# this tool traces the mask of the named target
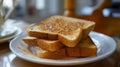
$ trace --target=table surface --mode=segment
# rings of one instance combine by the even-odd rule
[[[9,44],[10,40],[9,41],[4,43],[0,43],[0,64],[1,66],[0,67],[54,67],[52,66],[46,65],[34,63],[24,60],[18,57],[13,53],[11,52],[9,48]],[[106,58],[96,62],[82,65],[72,66],[75,67],[120,67],[120,39],[118,38],[116,38],[117,44],[117,48],[114,53],[110,56]],[[25,28],[26,27],[30,24],[27,24],[23,22],[21,23],[19,23],[15,24],[22,28],[23,32]]]

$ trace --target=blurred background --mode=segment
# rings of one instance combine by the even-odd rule
[[[72,2],[74,1],[74,7],[73,9],[70,5],[68,8],[68,11],[70,7],[71,8],[72,8],[77,16],[77,18],[80,18],[88,20],[95,21],[96,23],[95,31],[110,35],[119,35],[120,33],[120,28],[119,30],[120,22],[120,0],[72,0],[71,1]],[[39,22],[44,19],[53,15],[64,15],[65,11],[67,8],[65,8],[65,0],[16,0],[20,2],[18,2],[16,7],[13,13],[11,14],[10,19],[21,20],[22,20],[28,23],[35,23]],[[4,5],[6,8],[6,12],[9,8],[13,8],[11,0],[7,1],[9,0],[3,0],[5,1]],[[70,0],[66,0],[66,1],[70,1]],[[97,9],[96,7],[97,5]]]
[[[15,19],[21,19],[30,23],[37,22],[38,22],[43,19],[52,15],[57,15],[55,14],[62,15],[63,15],[64,11],[64,0],[20,0],[18,4],[10,18]],[[77,15],[90,15],[92,13],[93,9],[97,4],[102,2],[102,0],[76,0],[75,3],[76,11]],[[103,10],[103,14],[106,16],[110,16],[111,15],[117,17],[119,17],[120,15],[120,0],[111,0],[111,5],[107,7]],[[5,6],[11,8],[12,8],[11,4],[11,0],[7,1],[9,0],[4,0],[6,1]]]

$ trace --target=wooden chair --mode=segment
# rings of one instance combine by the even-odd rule
[[[104,8],[110,6],[110,4],[111,0],[103,0],[102,3],[98,4],[94,9],[93,13],[89,16],[80,16],[76,15],[75,10],[75,5],[74,7],[75,3],[75,0],[65,0],[65,4],[64,9],[65,7],[64,15],[66,16],[79,18],[93,21],[97,24],[96,25],[94,31],[100,32],[111,36],[118,35],[120,34],[120,28],[119,30],[120,24],[120,18],[110,17],[112,16],[108,17],[104,17],[102,12]]]

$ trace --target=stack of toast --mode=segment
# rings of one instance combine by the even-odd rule
[[[73,18],[62,16],[53,16],[49,18],[44,20],[39,23],[29,26],[27,29],[28,36],[23,38],[23,41],[28,44],[28,45],[32,47],[33,46],[37,46],[36,51],[37,56],[42,58],[46,58],[57,59],[68,57],[81,57],[96,56],[97,54],[97,48],[93,41],[91,39],[89,35],[88,35],[94,28],[95,24],[94,22],[80,19]]]

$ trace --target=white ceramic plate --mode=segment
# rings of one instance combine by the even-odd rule
[[[15,26],[12,26],[14,27],[7,29],[10,30],[13,32],[9,34],[2,37],[0,37],[0,43],[2,43],[11,39],[20,34],[21,34],[22,30],[19,28]],[[4,32],[7,33],[9,33],[9,31]],[[15,31],[12,31],[13,29]]]
[[[97,54],[97,56],[91,57],[81,58],[67,59],[56,60],[54,59],[47,59],[39,58],[36,56],[35,56],[28,52],[29,53],[24,53],[28,50],[23,49],[25,48],[21,48],[18,46],[22,46],[26,44],[22,42],[22,38],[27,35],[24,34],[14,39],[10,42],[10,47],[11,51],[17,55],[19,57],[25,60],[41,64],[52,65],[60,66],[71,65],[85,64],[97,61],[107,57],[113,53],[115,51],[116,47],[116,42],[110,37],[106,35],[99,33],[95,32],[91,32],[90,35],[90,36],[96,45],[98,49]],[[25,47],[27,47],[26,45]]]

